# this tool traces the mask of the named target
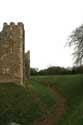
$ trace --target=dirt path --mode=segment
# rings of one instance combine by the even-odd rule
[[[54,125],[52,124],[58,125],[58,120],[64,115],[65,109],[65,98],[59,94],[58,90],[53,88],[52,86],[48,86],[48,90],[52,93],[53,93],[53,95],[57,96],[59,100],[56,102],[56,106],[54,107],[56,107],[54,113],[50,114],[47,118],[48,119],[42,120],[35,120],[33,124],[34,125]]]

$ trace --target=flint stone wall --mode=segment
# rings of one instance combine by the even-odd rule
[[[10,25],[9,25],[6,23],[4,23],[2,31],[0,33],[0,83],[5,83],[9,82],[23,85],[24,77],[24,27],[23,23],[18,23],[16,26],[14,23],[10,23]]]
[[[30,79],[30,51],[29,51],[25,53],[25,78],[26,80]]]

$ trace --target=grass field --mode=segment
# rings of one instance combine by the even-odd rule
[[[30,77],[32,78],[28,81],[25,81],[25,87],[20,86],[13,84],[0,84],[0,125],[9,125],[9,123],[14,122],[20,123],[20,125],[56,125],[57,122],[57,125],[83,125],[83,75],[64,75],[62,76],[38,76]],[[59,103],[64,103],[62,104]]]
[[[50,85],[54,87],[52,88],[57,88],[57,89],[61,95],[65,97],[66,103],[66,110],[64,115],[58,124],[63,125],[74,125],[74,124],[78,125],[79,122],[79,125],[82,125],[83,123],[83,105],[82,107],[83,101],[83,75],[65,75],[63,76],[48,76],[44,77],[42,76],[38,77],[34,77],[30,80],[32,81],[30,82],[35,81],[35,83],[44,84],[42,85],[46,86]]]

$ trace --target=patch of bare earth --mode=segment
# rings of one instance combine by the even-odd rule
[[[59,93],[56,88],[55,90],[52,86],[48,86],[48,90],[52,93],[57,97],[58,97],[58,101],[56,103],[55,107],[55,111],[51,114],[44,120],[35,120],[33,123],[33,125],[54,125],[52,124],[58,125],[59,118],[60,120],[62,116],[63,117],[65,110],[65,98],[59,94]]]

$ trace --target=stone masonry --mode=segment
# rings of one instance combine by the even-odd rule
[[[27,51],[25,54],[25,72],[26,80],[30,79],[30,51]]]
[[[0,83],[14,83],[23,85],[24,77],[25,72],[24,69],[25,69],[24,66],[24,32],[25,34],[24,30],[24,26],[22,22],[21,24],[20,21],[16,26],[12,21],[9,25],[6,23],[4,23],[2,31],[0,33]]]

